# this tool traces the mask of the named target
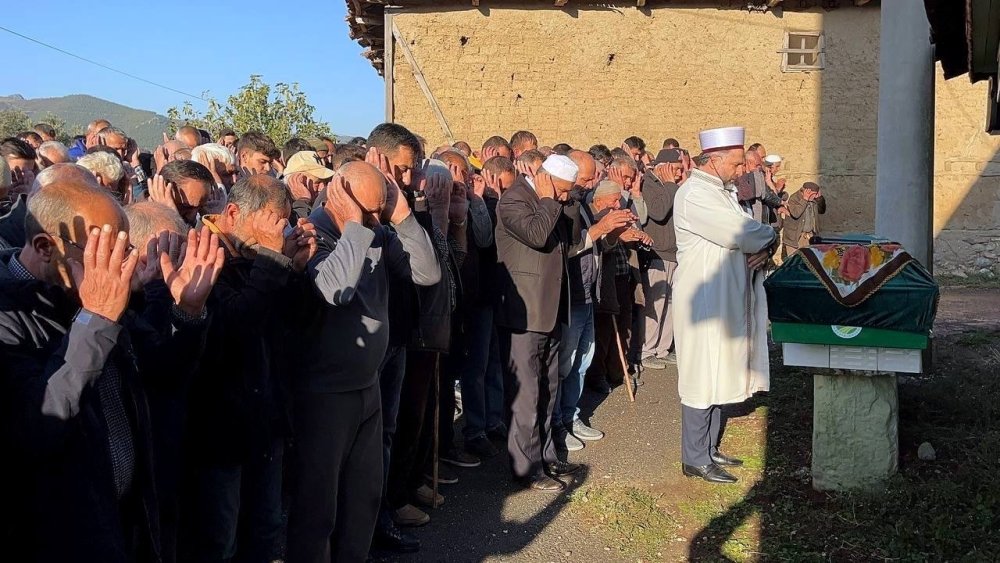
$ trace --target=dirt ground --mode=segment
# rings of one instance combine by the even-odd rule
[[[772,392],[730,412],[723,445],[726,452],[743,458],[748,463],[734,472],[742,481],[734,486],[715,486],[681,476],[679,462],[679,410],[675,368],[646,372],[635,403],[630,403],[622,387],[607,397],[585,395],[592,425],[607,432],[606,438],[570,455],[570,460],[586,465],[565,494],[556,496],[524,491],[511,483],[503,453],[474,469],[459,470],[460,483],[440,488],[447,499],[443,507],[430,511],[432,523],[413,532],[424,542],[420,553],[405,558],[385,557],[380,561],[665,561],[710,560],[736,561],[808,559],[831,560],[870,560],[882,547],[855,546],[853,536],[796,540],[795,533],[810,534],[811,524],[802,519],[802,505],[839,508],[840,501],[811,491],[808,471],[811,381],[780,367],[780,353],[772,356]],[[961,361],[982,363],[981,351],[966,351],[960,345],[969,340],[968,331],[1000,330],[1000,290],[955,288],[943,291],[935,333],[949,347],[941,362],[947,366]],[[901,430],[901,454],[905,460],[915,458],[913,438]],[[817,545],[815,551],[782,551],[798,545]],[[855,523],[863,534],[863,522]]]

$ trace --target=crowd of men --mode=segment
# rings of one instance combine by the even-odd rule
[[[0,143],[0,438],[5,453],[5,499],[0,531],[5,552],[15,561],[273,561],[364,561],[372,547],[410,553],[421,546],[404,528],[425,525],[444,499],[437,485],[458,483],[455,467],[474,468],[505,450],[513,478],[529,490],[559,494],[579,467],[567,455],[605,436],[580,414],[584,387],[606,394],[615,386],[641,384],[642,370],[679,363],[684,417],[684,473],[716,483],[736,480],[723,468],[740,462],[719,452],[720,406],[766,388],[766,352],[760,353],[758,271],[816,236],[825,204],[819,185],[808,183],[788,198],[777,174],[781,164],[758,145],[743,149],[742,130],[704,133],[696,156],[669,138],[654,155],[638,136],[615,147],[542,146],[528,130],[486,140],[477,151],[464,141],[433,148],[400,124],[383,124],[352,142],[294,138],[280,147],[260,132],[207,132],[186,125],[149,153],[107,120],[97,120],[68,148],[45,123]],[[726,396],[704,372],[744,369],[752,382]],[[733,315],[758,319],[728,351]],[[455,436],[456,387],[461,394],[461,439]],[[742,310],[744,294],[757,297],[757,312]]]

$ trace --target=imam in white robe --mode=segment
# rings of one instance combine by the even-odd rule
[[[775,230],[751,218],[737,202],[735,192],[726,188],[720,179],[699,170],[694,170],[676,194],[673,213],[677,243],[678,266],[675,275],[672,299],[675,342],[679,376],[678,385],[682,405],[703,410],[711,406],[742,402],[757,392],[769,390],[769,366],[767,342],[767,308],[763,284],[763,271],[750,272],[746,255],[762,251],[776,240]]]

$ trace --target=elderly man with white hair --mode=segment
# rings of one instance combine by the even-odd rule
[[[110,192],[120,202],[129,203],[131,199],[131,192],[128,179],[121,161],[116,155],[105,151],[97,151],[81,157],[76,163],[93,173],[99,184]]]
[[[209,143],[193,147],[190,159],[202,164],[211,172],[217,187],[223,188],[227,193],[232,187],[236,180],[237,171],[235,155],[224,146],[217,143]]]
[[[38,169],[42,170],[54,164],[65,163],[69,163],[73,161],[66,146],[57,141],[45,141],[36,150]]]

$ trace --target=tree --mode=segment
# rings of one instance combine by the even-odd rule
[[[0,109],[0,138],[5,138],[15,136],[19,133],[31,130],[32,124],[28,115],[23,111],[13,108],[7,109]]]
[[[70,128],[62,118],[50,112],[43,117],[34,119],[23,111],[15,108],[0,109],[0,138],[12,137],[22,132],[33,130],[34,124],[43,122],[52,126],[56,131],[56,139],[68,146],[72,143],[73,133],[82,133],[83,128],[79,126]]]
[[[240,88],[238,92],[228,97],[225,105],[211,97],[207,97],[208,108],[203,112],[199,112],[187,101],[180,108],[172,107],[166,111],[173,131],[183,125],[190,125],[207,130],[216,136],[224,129],[231,129],[240,134],[252,130],[260,131],[271,137],[274,142],[280,146],[294,136],[328,136],[332,133],[327,123],[316,121],[313,116],[315,110],[297,84],[276,83],[273,87],[265,82],[260,75],[251,75],[249,83]]]

